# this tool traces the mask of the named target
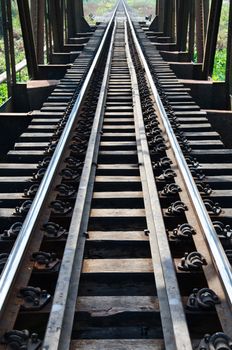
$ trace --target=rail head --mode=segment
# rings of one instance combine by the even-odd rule
[[[46,331],[42,347],[43,350],[52,349],[66,350],[69,346],[72,332],[76,301],[82,269],[86,237],[83,233],[88,230],[88,220],[91,208],[91,202],[93,194],[94,183],[97,167],[96,168],[101,137],[107,93],[107,89],[110,77],[110,69],[113,52],[116,27],[116,19],[114,22],[106,63],[103,67],[104,73],[92,127],[84,164],[77,194],[73,211],[72,219],[69,228],[69,233],[67,239],[54,295]]]
[[[76,100],[62,134],[46,171],[40,185],[29,211],[23,223],[21,230],[13,247],[0,277],[0,315],[2,315],[6,303],[17,273],[20,266],[29,241],[36,226],[50,190],[62,155],[69,138],[70,132],[72,129],[77,116],[96,67],[104,48],[104,44],[105,44],[119,4],[117,3],[113,12],[95,56],[86,77],[79,94]]]
[[[196,213],[197,214],[199,223],[205,235],[206,240],[209,247],[214,264],[220,278],[230,306],[232,308],[232,269],[221,244],[201,197],[183,154],[176,137],[156,87],[154,82],[146,59],[139,43],[135,30],[124,1],[122,0],[125,11],[135,45],[146,73],[149,83],[157,105],[157,109],[159,112],[161,117],[173,151],[187,189]]]
[[[165,347],[170,350],[192,349],[190,336],[187,325],[184,308],[182,302],[179,288],[175,269],[166,231],[166,226],[164,220],[162,209],[159,202],[159,194],[156,182],[154,177],[152,165],[143,117],[143,112],[139,90],[139,83],[137,77],[136,70],[141,71],[133,62],[130,47],[130,42],[127,30],[128,25],[126,25],[126,48],[128,64],[131,75],[131,80],[132,84],[135,128],[137,142],[137,146],[140,174],[142,180],[142,187],[145,199],[144,203],[146,214],[147,226],[149,233],[149,241],[157,294],[159,301],[160,315],[163,328],[163,335]]]

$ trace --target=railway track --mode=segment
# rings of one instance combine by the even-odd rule
[[[41,109],[32,113],[31,123],[0,166],[0,195],[1,201],[0,220],[3,230],[0,241],[2,274],[0,280],[0,349],[173,349],[223,350],[232,348],[231,305],[231,210],[230,206],[231,188],[231,150],[225,149],[218,133],[213,131],[205,115],[190,97],[188,89],[179,83],[171,69],[150,42],[149,38],[138,23],[132,23],[127,9],[122,1],[117,6],[108,25],[98,27],[86,47]]]

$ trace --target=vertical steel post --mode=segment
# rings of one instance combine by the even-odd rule
[[[68,30],[68,37],[70,38],[75,36],[76,30],[75,21],[80,21],[78,20],[80,20],[77,16],[76,20],[75,19],[76,11],[74,9],[74,0],[67,0],[67,12]]]
[[[30,78],[35,79],[38,75],[38,67],[36,53],[32,28],[32,25],[30,11],[28,0],[17,0],[19,14],[22,32],[23,38],[26,57],[27,63],[28,71]]]
[[[159,0],[158,5],[158,28],[159,32],[164,32],[164,14],[165,0]]]
[[[83,1],[81,0],[67,0],[67,6],[68,26],[68,37],[72,37],[76,35],[76,33],[81,32],[88,31],[90,28],[88,24],[84,18],[84,14]]]
[[[49,14],[51,25],[52,30],[53,46],[54,52],[60,52],[63,50],[64,38],[64,30],[63,32],[64,26],[63,9],[61,0],[49,0]]]
[[[173,0],[165,0],[164,7],[164,34],[171,37],[172,38],[174,38],[175,34],[175,1]]]
[[[50,18],[49,13],[50,15],[50,5],[49,0],[45,0],[45,24],[46,42],[46,46],[47,62],[51,62],[52,60],[52,30]]]
[[[12,96],[12,86],[16,86],[16,80],[15,59],[14,42],[13,33],[12,18],[11,1],[1,0],[2,17],[3,33],[5,53],[6,72],[7,74],[7,84],[8,96]]]
[[[67,44],[68,40],[68,29],[67,16],[68,12],[67,7],[67,0],[63,0],[64,12],[64,39]]]
[[[228,98],[228,104],[231,110],[232,108],[232,3],[230,2],[229,12],[228,31],[227,51],[227,55],[226,74],[226,83]]]
[[[74,37],[76,32],[75,23],[75,18],[74,5],[74,1],[72,0],[67,0],[67,15],[68,33],[68,38]],[[76,21],[80,19],[76,18]]]
[[[155,11],[156,17],[158,15],[159,3],[160,0],[156,0],[156,13]]]
[[[190,10],[190,1],[188,0],[179,0],[179,4],[177,14],[177,49],[180,51],[186,51],[188,27]]]
[[[204,40],[205,40],[207,32],[208,21],[209,13],[209,0],[205,0],[203,1],[203,5],[204,21]]]
[[[202,63],[203,62],[204,52],[204,24],[203,5],[203,0],[195,0],[196,20],[196,37],[197,57],[197,61],[198,63]]]
[[[11,66],[12,78],[12,82],[13,86],[16,85],[16,78],[15,59],[15,55],[14,44],[13,31],[12,18],[12,14],[11,1],[7,2],[7,11],[8,23],[9,39],[10,57]]]
[[[10,61],[9,50],[8,33],[8,29],[7,22],[8,24],[7,17],[6,2],[5,0],[1,0],[2,21],[3,30],[4,46],[5,56],[5,60],[7,79],[7,84],[8,96],[11,96],[12,91],[11,80],[11,72]]]
[[[33,31],[35,44],[38,63],[44,63],[44,28],[45,22],[44,24],[45,12],[45,0],[31,0],[31,14],[33,25]]]
[[[210,15],[209,17],[207,34],[206,39],[205,50],[204,54],[203,67],[203,78],[207,80],[209,76],[212,76],[214,66],[215,52],[216,54],[217,39],[220,21],[221,12],[222,6],[222,0],[212,0],[211,3]]]
[[[191,0],[190,8],[189,31],[189,36],[188,40],[189,44],[189,55],[191,60],[195,59],[194,58],[195,40],[195,0]]]

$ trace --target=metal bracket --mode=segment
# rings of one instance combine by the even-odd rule
[[[50,208],[52,208],[52,210],[53,214],[60,215],[66,215],[70,213],[73,209],[69,202],[64,202],[60,200],[55,200],[50,203]]]
[[[8,230],[4,230],[2,235],[1,236],[1,240],[16,240],[17,237],[22,227],[22,223],[21,222],[17,222],[12,225],[11,226]]]
[[[51,253],[39,251],[40,252],[34,252],[31,257],[31,260],[34,261],[34,266],[35,271],[40,272],[57,272],[59,268],[60,264],[60,260],[57,258],[55,253]]]
[[[32,200],[27,200],[23,202],[20,207],[18,205],[15,209],[15,213],[13,214],[18,214],[25,215],[27,214],[32,204]]]
[[[180,191],[181,193],[181,188],[175,183],[170,183],[172,184],[166,184],[161,193],[164,196],[170,196],[177,195]]]
[[[170,238],[174,239],[178,239],[182,240],[184,239],[188,239],[192,237],[192,235],[195,235],[196,233],[195,229],[190,225],[188,223],[184,223],[177,226],[178,227],[174,229],[170,235]]]
[[[207,265],[206,259],[200,253],[196,251],[189,253],[185,253],[184,257],[182,258],[180,263],[178,265],[178,269],[184,271],[196,271],[200,270],[202,266]]]
[[[178,216],[184,214],[184,212],[188,210],[188,207],[181,201],[177,201],[173,203],[172,203],[169,207],[166,212],[167,215],[176,215]]]
[[[24,303],[21,306],[22,309],[27,310],[40,310],[51,300],[51,296],[46,290],[42,290],[39,288],[37,288],[29,286],[28,287],[22,288],[20,289],[20,293],[18,297],[23,299]]]
[[[203,288],[199,290],[195,288],[192,293],[189,297],[186,306],[187,309],[191,311],[210,310],[214,309],[215,305],[220,303],[219,297],[217,295],[214,291],[208,288]]]
[[[48,222],[42,226],[42,230],[46,232],[45,233],[46,238],[51,239],[58,239],[62,237],[67,235],[68,233],[65,228],[53,222]]]
[[[232,349],[232,341],[230,337],[229,337],[225,334],[221,332],[217,332],[212,335],[206,334],[200,343],[196,350],[228,350]]]
[[[5,265],[5,263],[6,263],[9,256],[9,254],[5,253],[1,253],[0,256],[0,273],[1,273]]]
[[[31,337],[28,330],[12,330],[5,333],[1,340],[1,343],[4,344],[8,345],[9,348],[16,350],[35,350],[39,349],[42,343],[38,338],[38,335],[35,333],[31,334]]]

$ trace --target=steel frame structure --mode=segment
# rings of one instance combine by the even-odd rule
[[[154,31],[161,36],[165,37],[167,41],[176,43],[175,50],[178,52],[187,52],[188,62],[193,61],[195,50],[197,54],[197,62],[202,65],[200,74],[198,79],[208,80],[212,77],[216,50],[217,50],[217,41],[223,0],[172,0],[156,0],[156,15],[150,27]],[[84,18],[83,1],[79,0],[17,0],[28,70],[30,79],[40,79],[38,65],[43,64],[45,59],[44,50],[46,46],[46,62],[52,63],[53,52],[64,52],[64,46],[68,39],[74,37],[76,33],[86,32],[91,29]],[[16,80],[14,44],[12,22],[11,5],[9,1],[1,0],[3,31],[4,36],[8,94],[12,96]],[[225,81],[227,101],[226,109],[232,107],[230,102],[232,91],[232,3],[230,2],[228,26],[227,61],[226,68]]]

